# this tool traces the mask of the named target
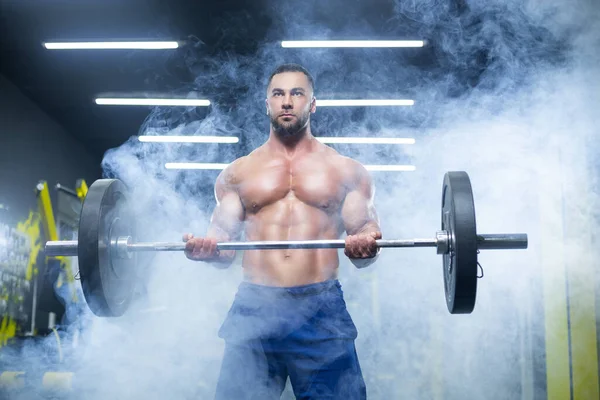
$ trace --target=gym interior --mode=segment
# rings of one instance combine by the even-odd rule
[[[356,346],[369,399],[599,400],[600,278],[599,213],[600,3],[587,0],[541,2],[501,0],[239,1],[28,1],[0,0],[0,397],[12,399],[213,399],[225,345],[217,334],[243,277],[241,250],[230,268],[221,269],[188,260],[178,246],[184,232],[205,233],[216,203],[215,180],[228,164],[262,146],[270,132],[264,107],[267,79],[277,64],[299,63],[315,77],[316,112],[311,115],[312,132],[322,143],[366,166],[376,188],[374,200],[384,239],[406,239],[404,248],[384,248],[374,265],[358,270],[340,251],[339,277],[348,309],[357,328]],[[450,304],[462,278],[460,266],[446,256],[464,236],[444,219],[442,190],[449,170],[468,173],[476,219],[472,222],[475,263],[470,270],[472,309],[453,313]],[[106,219],[96,204],[96,222],[79,225],[97,181],[118,180],[126,186],[127,225],[122,236],[137,242],[155,243],[154,250],[117,258],[116,252],[100,254],[99,236],[86,231]],[[111,264],[119,293],[127,291],[125,305],[112,298],[98,307],[98,294],[90,293],[89,272]],[[81,266],[83,242],[95,250],[92,266]],[[502,243],[492,250],[481,245],[485,234],[498,235]],[[508,234],[526,235],[526,246],[509,244]],[[127,245],[104,233],[113,250]],[[296,398],[289,381],[280,398]],[[50,251],[46,243],[59,242],[60,251]],[[173,244],[170,252],[156,248],[159,243]],[[424,238],[430,245],[416,246],[414,238]]]

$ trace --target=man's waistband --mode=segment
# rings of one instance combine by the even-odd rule
[[[276,296],[280,295],[283,296],[299,297],[315,295],[333,289],[337,290],[341,289],[341,285],[338,279],[330,279],[325,281],[310,284],[295,286],[283,287],[258,284],[246,281],[243,281],[239,286],[239,291],[244,292],[253,292]]]

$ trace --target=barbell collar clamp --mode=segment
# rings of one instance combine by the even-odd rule
[[[114,240],[111,244],[116,251],[117,257],[123,259],[128,259],[132,258],[133,254],[134,253],[130,251],[130,247],[132,243],[132,236],[121,236]]]
[[[449,235],[448,231],[444,230],[441,230],[436,232],[436,253],[439,255],[448,253],[450,249],[450,244]]]
[[[44,251],[45,255],[50,257],[57,256],[78,256],[78,240],[70,240],[68,241],[48,241],[46,242]]]

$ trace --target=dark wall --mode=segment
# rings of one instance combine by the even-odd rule
[[[83,144],[77,141],[58,124],[31,101],[13,84],[0,74],[0,204],[9,207],[9,218],[19,221],[27,217],[30,210],[36,210],[35,186],[39,180],[46,180],[51,188],[57,183],[74,189],[77,179],[84,178],[89,185],[101,176],[100,160],[95,158],[84,148]],[[54,190],[50,190],[53,204],[56,204],[56,195]]]
[[[95,158],[69,133],[31,101],[8,79],[0,74],[0,290],[9,296],[0,301],[0,318],[8,317],[17,323],[17,336],[27,335],[31,330],[34,319],[36,332],[42,334],[61,320],[65,310],[55,292],[54,285],[62,270],[58,261],[54,260],[46,264],[37,249],[43,249],[43,232],[34,218],[27,226],[34,227],[32,231],[26,230],[29,241],[21,241],[22,236],[14,233],[18,224],[27,221],[32,211],[37,216],[38,207],[35,188],[38,182],[44,180],[48,182],[54,216],[58,216],[58,193],[54,186],[58,183],[74,190],[77,179],[85,179],[88,185],[101,176],[100,160]],[[37,270],[33,282],[26,278],[26,273],[32,260]],[[72,286],[60,285],[63,291]],[[38,225],[41,233],[33,233]]]

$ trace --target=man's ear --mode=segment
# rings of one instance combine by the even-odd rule
[[[269,114],[268,99],[265,99],[266,113],[266,115],[270,115]]]
[[[315,113],[316,111],[316,98],[314,95],[311,102],[311,106],[310,111],[311,113]]]

